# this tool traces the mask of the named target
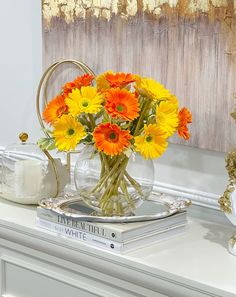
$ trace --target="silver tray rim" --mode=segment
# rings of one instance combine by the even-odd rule
[[[190,199],[186,199],[170,196],[161,193],[159,194],[152,194],[149,198],[145,200],[147,202],[160,204],[166,206],[167,210],[156,213],[152,215],[146,214],[141,215],[123,216],[115,216],[109,217],[93,215],[83,214],[78,214],[66,211],[61,208],[66,204],[77,202],[83,202],[83,200],[80,196],[72,197],[67,197],[47,198],[43,199],[39,202],[39,206],[46,209],[49,209],[59,215],[65,216],[65,217],[76,220],[92,222],[111,223],[125,223],[149,221],[162,219],[186,210],[188,206],[192,204]],[[91,212],[95,212],[94,211],[91,207]]]

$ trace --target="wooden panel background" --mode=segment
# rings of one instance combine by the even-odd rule
[[[203,17],[195,21],[180,20],[174,24],[166,20],[153,20],[144,15],[140,15],[127,21],[117,16],[108,21],[91,17],[85,20],[79,20],[72,24],[67,24],[62,20],[53,20],[50,30],[43,30],[43,59],[45,68],[58,59],[69,58],[81,60],[90,66],[97,74],[109,69],[116,71],[125,71],[137,73],[149,77],[153,77],[165,85],[180,99],[181,105],[187,106],[193,113],[193,123],[191,129],[192,139],[187,143],[180,140],[176,137],[172,138],[171,142],[185,144],[201,148],[224,152],[236,146],[236,127],[234,121],[229,115],[234,106],[234,93],[236,89],[236,61],[233,36],[232,31],[218,23],[210,23]],[[64,69],[61,73],[54,77],[52,81],[51,96],[55,95],[60,84],[73,78],[76,74],[72,69]]]

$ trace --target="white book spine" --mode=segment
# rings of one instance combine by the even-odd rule
[[[67,238],[71,238],[85,243],[91,244],[95,246],[107,249],[111,251],[114,251],[121,252],[123,248],[123,244],[122,243],[114,242],[108,239],[101,237],[76,229],[75,229],[59,224],[39,218],[37,218],[37,225],[40,227],[52,232],[57,233],[57,234]]]

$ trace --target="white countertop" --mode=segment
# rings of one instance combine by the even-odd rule
[[[0,199],[0,238],[6,238],[8,233],[15,232],[17,235],[16,244],[20,237],[28,238],[29,243],[37,239],[43,240],[47,244],[54,244],[60,247],[73,249],[74,255],[80,253],[98,258],[105,261],[144,273],[150,277],[167,278],[174,282],[181,283],[187,287],[196,287],[204,292],[208,292],[207,296],[236,296],[236,258],[227,252],[227,248],[228,240],[233,231],[233,227],[219,223],[189,217],[189,224],[184,235],[151,245],[126,254],[115,254],[111,252],[89,246],[69,239],[60,238],[53,234],[41,230],[36,227],[36,207],[30,206],[23,206]],[[4,229],[10,231],[4,233]],[[26,238],[23,244],[27,244]],[[73,252],[70,256],[73,257]]]

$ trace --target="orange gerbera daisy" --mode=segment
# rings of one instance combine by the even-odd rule
[[[66,83],[62,88],[63,88],[63,92],[66,96],[67,95],[72,92],[72,91],[74,88],[81,89],[82,86],[90,86],[94,78],[94,76],[89,74],[84,74],[84,75],[76,77],[74,81]]]
[[[106,109],[109,114],[114,118],[118,116],[125,120],[130,121],[131,121],[138,117],[139,106],[138,99],[134,94],[125,89],[113,88],[115,89],[111,89],[105,93],[105,96],[107,100],[105,106]]]
[[[110,87],[115,87],[113,88],[119,87],[121,88],[126,86],[131,83],[135,81],[136,79],[135,75],[134,75],[130,73],[126,73],[120,72],[116,73],[108,72],[105,77],[108,82],[110,85]]]
[[[190,138],[190,134],[188,130],[187,124],[193,123],[192,122],[192,116],[190,112],[187,108],[186,109],[185,107],[180,110],[178,115],[179,121],[178,132],[179,136],[185,138],[183,139],[188,140]]]
[[[63,114],[67,113],[68,109],[68,108],[65,102],[65,98],[64,95],[59,95],[49,102],[44,110],[43,114],[43,118],[47,123],[51,124],[53,123],[60,118]]]
[[[119,126],[115,124],[105,123],[106,124],[101,124],[96,127],[94,131],[93,135],[97,149],[100,151],[102,151],[106,154],[112,156],[120,154],[124,149],[128,147],[130,143],[129,141],[132,137],[127,130],[122,130]]]

